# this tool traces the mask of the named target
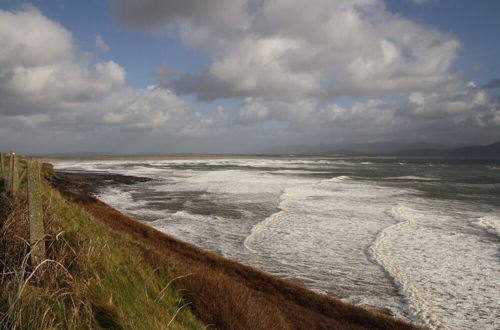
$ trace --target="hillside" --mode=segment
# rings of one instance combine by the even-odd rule
[[[153,265],[148,259],[150,253],[146,245],[110,229],[100,221],[75,204],[69,202],[45,182],[42,195],[47,257],[37,268],[31,269],[27,244],[28,230],[26,223],[26,199],[23,195],[26,187],[22,185],[19,197],[15,200],[0,191],[0,315],[0,329],[166,329],[199,329],[204,327],[203,323],[193,314],[173,283],[173,272],[167,263]]]
[[[384,315],[346,304],[251,268],[210,253],[159,232],[118,212],[80,189],[78,184],[66,178],[58,178],[47,168],[47,174],[52,187],[45,183],[43,196],[45,229],[47,234],[47,260],[32,272],[27,267],[25,238],[27,229],[23,227],[23,199],[14,202],[2,194],[1,234],[0,244],[3,274],[0,283],[0,319],[3,328],[70,328],[153,329],[171,328],[178,329],[201,329],[206,327],[221,329],[415,329],[416,327]]]
[[[449,151],[449,155],[454,157],[475,158],[486,158],[493,157],[497,158],[500,157],[500,141],[492,144],[484,146],[471,146],[454,149]]]
[[[396,152],[390,154],[390,156],[405,156],[428,157],[438,157],[465,158],[500,158],[500,141],[492,144],[481,146],[469,146],[451,149],[444,150],[432,149],[429,148],[425,149],[415,149],[403,150]]]

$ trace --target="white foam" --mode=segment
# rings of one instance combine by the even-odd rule
[[[261,260],[255,260],[257,266],[274,274],[286,273],[290,279],[300,280],[306,277],[305,283],[315,291],[327,293],[351,302],[373,308],[388,309],[396,316],[409,319],[408,311],[402,305],[401,298],[392,290],[392,284],[378,266],[367,259],[365,250],[376,233],[393,223],[385,215],[385,211],[389,206],[384,200],[404,195],[407,191],[356,183],[345,177],[326,180],[319,180],[314,183],[290,187],[285,189],[279,205],[280,210],[254,226],[244,242],[244,246],[255,255],[268,256],[275,262],[266,264]]]
[[[130,193],[122,190],[122,189],[114,187],[107,187],[98,192],[97,196],[100,200],[107,204],[117,206],[121,209],[128,208],[135,203]]]
[[[426,177],[418,176],[398,176],[396,177],[389,177],[386,179],[401,180],[407,180],[424,181],[431,181],[438,180],[435,178]]]
[[[313,290],[338,297],[348,302],[391,311],[394,315],[411,320],[417,315],[431,327],[493,329],[499,328],[496,316],[500,314],[497,297],[499,296],[497,242],[495,237],[484,232],[498,233],[498,213],[487,209],[478,210],[477,205],[464,202],[436,201],[424,199],[411,190],[380,186],[366,181],[355,170],[361,168],[359,162],[343,160],[235,159],[191,160],[66,162],[57,164],[55,168],[145,176],[156,179],[141,188],[141,184],[104,190],[100,196],[107,203],[130,214],[145,214],[154,220],[152,226],[177,237],[230,258],[252,265],[281,277],[300,282]],[[413,166],[403,168],[398,166],[394,180],[440,180],[412,170]],[[177,205],[174,211],[149,208],[147,198],[161,201],[163,193]],[[344,174],[328,179],[315,177],[319,172]],[[215,213],[206,215],[203,203]],[[142,191],[154,196],[140,198]],[[398,283],[399,294],[393,283]],[[180,204],[185,209],[177,211]]]
[[[348,180],[351,180],[351,177],[347,176],[337,176],[339,177],[335,177],[328,179],[322,181],[324,182],[340,182]]]
[[[498,297],[500,284],[498,274],[500,274],[495,245],[477,233],[464,230],[467,221],[462,215],[464,210],[455,211],[459,206],[452,204],[443,209],[441,205],[421,201],[422,204],[411,207],[401,204],[391,210],[401,222],[386,229],[380,234],[370,250],[376,260],[384,267],[400,286],[405,296],[409,298],[412,309],[431,329],[497,329],[500,312]]]
[[[477,224],[488,231],[489,232],[498,236],[500,236],[500,216],[489,215],[488,216],[484,216],[480,218],[477,220]]]

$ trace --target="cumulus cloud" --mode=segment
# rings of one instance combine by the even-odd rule
[[[240,8],[244,2],[241,0],[213,0],[209,1],[199,0],[168,1],[146,0],[137,1],[135,0],[121,0],[119,1],[112,1],[112,10],[119,24],[129,27],[144,29],[150,29],[155,28],[160,25],[166,25],[177,22],[180,20],[187,20],[198,23],[223,24],[235,23],[239,20]]]
[[[57,23],[49,19],[33,7],[25,7],[18,11],[0,11],[0,103],[0,128],[4,131],[44,129],[65,132],[68,136],[74,132],[92,132],[97,130],[140,131],[147,135],[158,130],[167,136],[198,136],[208,134],[213,123],[212,119],[192,111],[189,104],[171,92],[154,86],[144,89],[134,89],[127,86],[125,80],[126,74],[124,68],[113,61],[99,62],[94,65],[81,64],[73,44],[71,33]],[[108,48],[100,36],[96,36],[96,45],[104,51]]]
[[[460,78],[449,73],[449,68],[460,47],[460,42],[452,36],[388,12],[382,0],[314,0],[305,5],[303,1],[293,0],[257,1],[219,1],[209,10],[205,11],[206,1],[188,1],[188,7],[178,6],[176,1],[113,1],[114,11],[118,21],[131,27],[155,28],[176,25],[185,45],[205,51],[212,56],[212,64],[203,73],[186,75],[170,82],[170,86],[182,93],[194,94],[204,101],[224,97],[261,97],[285,100],[296,100],[306,97],[358,96],[389,95],[397,93],[415,91],[427,91],[442,87]],[[150,15],[155,19],[147,20]]]
[[[480,87],[484,88],[488,88],[492,89],[496,88],[500,88],[500,79],[494,79],[490,81],[482,86]]]
[[[53,64],[57,62],[62,58],[68,58],[72,56],[73,49],[71,33],[55,22],[48,19],[33,7],[25,6],[23,10],[18,12],[0,11],[0,43],[2,51],[0,53],[0,71],[2,75],[6,75],[6,70],[16,65],[30,68]]]
[[[411,0],[417,4],[424,4],[432,2],[434,0]]]
[[[95,35],[95,39],[94,44],[95,42],[95,48],[104,53],[109,52],[110,48],[105,42],[102,37],[101,35]]]
[[[492,104],[488,98],[487,94],[483,91],[475,88],[468,88],[463,91],[458,93],[439,93],[437,92],[425,94],[417,92],[410,94],[407,105],[402,109],[406,115],[422,118],[456,118],[464,115],[468,116],[472,114],[478,115],[492,108]]]
[[[500,101],[489,96],[486,90],[498,87],[496,80],[477,88],[462,75],[451,73],[450,68],[461,46],[456,37],[390,12],[382,0],[316,0],[306,3],[296,0],[218,0],[154,1],[112,0],[112,12],[121,26],[149,31],[164,30],[178,35],[185,46],[201,51],[210,56],[210,64],[199,73],[182,73],[167,65],[161,66],[155,71],[158,81],[156,85],[141,89],[126,86],[126,70],[113,60],[83,63],[69,31],[29,5],[18,11],[0,11],[0,142],[9,148],[23,142],[33,150],[41,150],[48,145],[55,150],[75,149],[137,152],[150,148],[175,152],[255,151],[274,144],[299,144],[304,145],[397,140],[457,143],[488,142],[500,138]],[[217,107],[213,117],[198,113],[178,94],[193,94],[200,100],[235,99],[240,101],[240,109]],[[95,48],[103,53],[110,48],[100,35],[95,35]]]
[[[342,144],[363,143],[370,141],[419,141],[455,144],[460,143],[482,143],[499,137],[500,117],[500,103],[487,97],[483,90],[470,88],[459,93],[412,93],[404,103],[377,99],[368,99],[356,102],[346,108],[333,103],[325,104],[313,99],[306,99],[299,102],[271,101],[262,99],[248,98],[244,100],[238,118],[238,123],[242,125],[252,125],[268,121],[279,121],[287,123],[286,133],[290,141],[299,141],[303,144],[338,145]]]
[[[219,119],[225,121],[229,119],[229,116],[226,110],[223,106],[217,106],[216,110]]]
[[[183,74],[160,74],[160,85],[182,94],[193,94],[200,100],[214,100],[220,98],[241,99],[241,107],[235,122],[243,127],[271,121],[285,122],[289,133],[315,131],[313,139],[398,139],[398,135],[412,134],[415,139],[434,137],[450,141],[465,136],[464,131],[484,130],[482,135],[500,139],[500,134],[484,128],[498,125],[498,102],[490,99],[483,90],[469,84],[464,76],[450,71],[451,64],[457,57],[462,43],[454,36],[390,12],[382,0],[314,0],[306,3],[296,0],[260,0],[216,1],[210,9],[205,1],[190,0],[182,7],[175,1],[113,1],[115,19],[124,26],[146,30],[162,29],[179,35],[185,45],[204,52],[211,57],[211,63],[202,72]],[[334,103],[342,95],[359,101],[346,108]],[[430,0],[412,0],[420,5]],[[482,87],[493,88],[497,85],[493,82]]]
[[[411,118],[421,125],[428,123],[435,125],[447,126],[455,126],[455,131],[454,136],[460,136],[465,130],[492,134],[493,136],[498,135],[493,132],[498,131],[500,123],[500,104],[497,100],[493,100],[481,89],[470,86],[459,92],[438,92],[426,94],[418,93],[412,93],[409,97],[407,103],[399,109],[397,115]]]

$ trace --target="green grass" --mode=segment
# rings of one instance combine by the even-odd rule
[[[282,280],[255,269],[221,257],[159,232],[144,224],[129,218],[87,194],[73,189],[71,182],[53,176],[50,166],[44,166],[44,170],[56,189],[43,182],[43,197],[47,258],[35,269],[29,267],[27,249],[28,231],[26,219],[26,187],[22,183],[18,199],[13,200],[0,192],[0,329],[203,329],[205,324],[219,329],[418,329],[416,326],[315,293],[293,283]]]
[[[30,270],[27,261],[22,259],[25,250],[26,231],[20,223],[25,219],[25,202],[22,198],[14,202],[2,196],[4,211],[0,216],[0,244],[2,275],[0,279],[0,328],[43,329],[83,329],[87,328],[126,329],[199,329],[205,327],[193,314],[182,298],[169,271],[168,265],[164,262],[153,268],[147,260],[148,250],[139,242],[112,231],[74,204],[68,202],[45,183],[43,193],[45,230],[47,234],[47,259],[36,269]]]

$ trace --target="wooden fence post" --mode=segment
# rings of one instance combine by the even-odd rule
[[[4,154],[0,152],[0,169],[1,173],[0,174],[0,178],[1,178],[5,179],[6,172],[5,172],[4,155]]]
[[[30,234],[31,256],[32,266],[35,267],[45,259],[45,243],[44,239],[45,237],[44,230],[41,191],[41,164],[39,159],[27,159],[28,190],[28,204],[29,224]]]
[[[16,198],[17,194],[19,186],[19,163],[17,155],[13,152],[12,151],[10,158],[10,177],[9,190],[12,196]]]
[[[3,160],[8,162],[7,166],[6,167],[4,163],[4,187],[5,191],[9,192],[10,180],[10,171],[9,173],[10,167],[10,155],[6,155],[9,157],[7,159]]]

